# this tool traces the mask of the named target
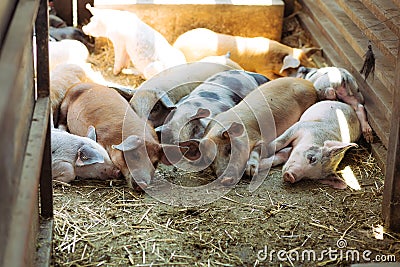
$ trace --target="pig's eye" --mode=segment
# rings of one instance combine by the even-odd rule
[[[316,156],[314,155],[308,155],[307,157],[309,161],[309,164],[314,164],[317,160]]]
[[[161,109],[161,105],[158,101],[154,106],[152,110],[154,112],[159,111]]]

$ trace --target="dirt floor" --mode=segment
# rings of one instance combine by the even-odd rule
[[[180,207],[164,204],[146,194],[129,190],[123,180],[96,181],[78,181],[68,184],[55,183],[54,190],[55,216],[53,262],[54,266],[348,266],[354,262],[400,261],[400,235],[391,233],[382,228],[381,209],[384,176],[371,155],[369,147],[361,141],[360,148],[349,150],[338,169],[350,166],[361,186],[361,190],[336,190],[312,181],[304,181],[294,184],[288,184],[282,181],[280,167],[273,168],[264,183],[252,194],[248,189],[249,180],[243,179],[223,197],[209,204],[195,207]],[[105,78],[113,82],[134,87],[140,84],[143,80],[132,75],[112,75],[113,56],[109,46],[97,47],[96,53],[91,58],[94,68],[101,70]],[[176,184],[190,186],[212,182],[214,178],[209,170],[196,173],[185,172],[161,164],[156,172],[155,183],[161,178],[166,178]],[[295,46],[301,46],[309,42],[295,20],[291,19],[285,23],[283,42]]]

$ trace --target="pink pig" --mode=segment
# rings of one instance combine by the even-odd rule
[[[273,166],[286,162],[282,169],[283,179],[288,182],[293,183],[297,182],[305,178],[317,180],[324,184],[328,184],[334,188],[342,189],[346,188],[346,184],[336,173],[336,169],[343,157],[347,149],[358,146],[354,142],[360,137],[361,133],[359,121],[355,112],[350,105],[340,102],[327,100],[316,103],[305,111],[298,122],[292,126],[268,145],[268,152],[278,151],[276,155],[262,160],[261,165],[268,165],[268,161],[272,161]]]

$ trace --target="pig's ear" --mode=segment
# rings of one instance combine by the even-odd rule
[[[301,49],[306,56],[309,57],[318,51],[320,51],[323,49],[315,47],[310,47],[312,48],[301,48]]]
[[[235,122],[233,122],[228,129],[222,132],[222,136],[225,140],[226,139],[234,137],[237,137],[243,134],[244,130],[244,126],[242,124]]]
[[[81,167],[87,165],[98,163],[104,163],[104,159],[103,156],[90,146],[85,145],[81,147],[80,147],[77,152],[77,156],[76,163],[75,161],[76,166]]]
[[[97,137],[95,129],[95,127],[91,125],[89,127],[88,126],[87,137],[93,140],[93,141],[97,141]]]
[[[160,161],[164,164],[167,165],[171,165],[176,163],[180,161],[185,154],[189,149],[188,147],[183,147],[175,145],[165,144],[161,144],[162,149],[162,153]]]
[[[187,141],[181,142],[179,142],[179,147],[186,149],[186,150],[184,154],[185,158],[194,161],[200,158],[201,155],[199,147],[200,143],[200,141],[195,139],[192,139]]]
[[[284,70],[291,68],[296,68],[300,66],[300,60],[296,58],[291,55],[288,55],[284,58],[282,67],[279,73],[282,74]]]
[[[88,3],[85,5],[86,9],[90,11],[93,16],[95,12],[95,8],[93,7]]]
[[[171,109],[172,109],[176,108],[176,106],[172,101],[168,95],[168,94],[161,90],[157,90],[156,93],[159,100],[166,108]]]
[[[331,186],[332,188],[339,189],[346,189],[347,187],[347,185],[345,181],[340,177],[336,174],[331,174],[326,178],[319,180],[318,181],[323,184]]]
[[[211,113],[209,109],[199,108],[196,113],[197,114],[192,115],[190,118],[190,120],[199,119],[209,117]]]
[[[359,146],[355,143],[342,142],[338,141],[328,140],[324,142],[324,148],[328,150],[327,151],[329,157],[337,155],[341,153],[343,153],[348,149],[352,147],[357,147]]]
[[[136,149],[144,143],[143,139],[135,135],[130,135],[118,145],[112,145],[112,148],[115,149],[122,151],[128,151]]]

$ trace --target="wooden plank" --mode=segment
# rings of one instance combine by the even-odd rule
[[[3,42],[13,14],[16,6],[16,1],[8,0],[3,0],[1,1],[0,2],[0,46],[1,48]]]
[[[392,31],[399,37],[400,35],[400,7],[396,6],[392,1],[372,0],[361,0],[362,3],[381,21]]]
[[[363,58],[368,46],[368,39],[358,27],[351,20],[341,8],[333,1],[329,1],[317,0],[318,6],[321,10],[336,27],[338,31],[357,53],[362,58]],[[394,79],[394,73],[395,57],[388,57],[382,54],[377,48],[373,47],[376,60],[375,77],[378,78],[391,94],[393,93]],[[362,65],[358,68],[361,69]]]
[[[2,175],[2,185],[0,191],[0,266],[7,266],[2,264],[5,253],[10,225],[9,219],[17,197],[18,186],[20,185],[20,178],[22,171],[22,166],[29,130],[30,120],[32,116],[34,102],[33,79],[32,42],[32,27],[38,4],[33,1],[26,1],[19,3],[16,9],[5,40],[1,48],[0,57],[0,90],[2,93],[0,100],[0,122],[1,132],[0,145],[2,149],[0,153],[0,172]]]
[[[22,174],[16,201],[10,219],[10,228],[4,257],[2,266],[15,266],[15,267],[31,265],[35,261],[34,257],[36,250],[36,235],[38,227],[38,187],[41,170],[43,154],[45,144],[46,130],[49,122],[50,106],[50,101],[48,97],[44,97],[37,100],[35,107],[29,134],[28,143],[24,161]]]
[[[36,257],[35,266],[42,267],[46,266],[50,266],[52,248],[53,230],[54,222],[53,218],[45,219],[41,218],[40,223],[37,241],[37,253]]]
[[[393,98],[394,98],[392,112],[392,117],[390,131],[388,152],[387,159],[385,180],[383,198],[383,208],[382,212],[384,221],[387,227],[396,232],[400,232],[400,155],[400,75],[397,75],[395,83],[395,90]],[[399,43],[399,52],[397,58],[396,73],[400,73],[400,41]]]
[[[352,20],[365,34],[374,44],[377,47],[381,50],[383,54],[389,57],[396,57],[397,53],[397,46],[398,38],[393,32],[386,28],[384,24],[383,24],[358,0],[337,0],[338,3]]]

